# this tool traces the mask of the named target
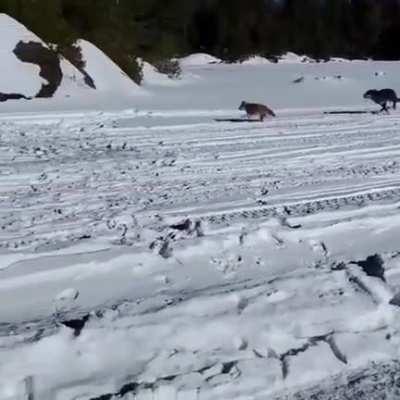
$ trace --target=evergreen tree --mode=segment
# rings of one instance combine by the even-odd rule
[[[71,45],[80,37],[92,42],[105,52],[131,76],[139,78],[136,57],[141,57],[156,63],[168,58],[200,51],[208,52],[229,60],[234,60],[253,54],[276,55],[290,50],[320,58],[332,56],[363,57],[377,57],[383,59],[400,59],[400,50],[396,41],[400,34],[400,0],[253,0],[246,2],[241,0],[47,0],[0,0],[0,11],[16,18],[48,43],[56,44],[59,52],[75,57],[78,66],[79,54]]]

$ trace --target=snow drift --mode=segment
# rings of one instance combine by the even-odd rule
[[[81,39],[77,43],[81,50],[83,58],[86,64],[85,69],[93,80],[97,89],[98,90],[104,92],[112,92],[124,95],[131,96],[137,94],[143,94],[144,90],[142,89],[125,73],[102,51],[90,42]]]
[[[76,43],[81,49],[85,67],[80,70],[69,61],[53,52],[49,46],[22,24],[5,14],[0,14],[0,53],[2,61],[0,65],[0,102],[10,100],[39,98],[43,100],[28,103],[15,101],[2,105],[2,110],[17,111],[40,109],[44,107],[51,109],[81,108],[82,105],[96,105],[112,101],[121,102],[123,98],[126,104],[132,96],[146,93],[135,83],[113,62],[99,48],[84,40],[80,40]],[[110,92],[116,95],[110,97]]]

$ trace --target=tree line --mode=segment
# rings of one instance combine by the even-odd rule
[[[133,78],[138,74],[137,56],[154,62],[195,52],[207,52],[228,61],[233,61],[255,54],[271,57],[290,51],[322,59],[334,56],[352,58],[400,59],[400,47],[397,43],[400,33],[400,0],[158,0],[0,0],[0,11],[8,14],[21,22],[47,42],[55,44],[59,52],[74,54],[72,44],[79,38],[87,39],[103,50]]]

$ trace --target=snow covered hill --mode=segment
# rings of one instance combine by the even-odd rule
[[[40,76],[41,71],[39,65],[28,62],[21,61],[14,51],[19,43],[29,44],[29,42],[37,44],[47,50],[47,46],[34,34],[26,29],[24,26],[5,14],[0,14],[0,50],[2,61],[0,67],[0,92],[7,93],[20,93],[28,97],[33,97],[38,94],[43,84],[48,83],[46,78]],[[59,63],[63,78],[60,88],[57,88],[57,92],[66,93],[71,93],[71,89],[78,92],[85,86],[82,74],[66,60],[62,59]],[[51,72],[46,71],[45,76],[50,76]]]
[[[82,53],[82,57],[85,62],[85,69],[94,81],[98,91],[105,92],[109,95],[128,97],[132,97],[136,95],[144,94],[145,92],[135,83],[113,62],[98,48],[86,40],[80,40],[76,43],[81,49]]]
[[[54,54],[52,63],[46,61],[41,65],[42,53],[49,52],[48,57],[52,55],[47,46],[43,41],[15,20],[4,14],[0,14],[0,53],[2,57],[0,68],[0,88],[1,98],[7,99],[7,94],[12,99],[4,103],[0,103],[0,112],[79,108],[84,107],[93,107],[100,104],[128,104],[133,98],[142,96],[147,93],[137,85],[112,62],[103,52],[87,41],[82,40],[78,43],[82,50],[83,58],[86,64],[86,73],[96,84],[96,89],[91,88],[85,81],[85,75],[64,58],[59,59]],[[12,100],[25,97],[35,101],[17,100]]]
[[[119,85],[126,94],[136,90],[121,76],[108,87],[99,64],[87,62],[96,83],[108,94],[107,102],[84,104],[71,101],[68,109],[34,112],[34,101],[29,113],[6,113],[3,107],[0,118],[0,400],[15,400],[25,390],[22,381],[32,375],[36,397],[42,400],[148,399],[153,395],[164,400],[183,399],[331,399],[363,393],[371,399],[382,398],[384,392],[396,397],[399,349],[400,248],[399,244],[400,170],[399,110],[386,115],[368,112],[380,107],[365,102],[361,96],[367,88],[392,87],[400,92],[399,62],[335,62],[328,63],[238,64],[190,64],[184,67],[184,84],[168,85],[147,65],[146,95],[118,100],[112,88]],[[264,102],[274,108],[278,117],[261,122],[234,123],[214,120],[242,117],[237,107],[242,99]],[[103,57],[89,44],[84,49],[87,59]],[[324,114],[340,110],[366,113],[354,114]],[[104,68],[116,68],[104,60]]]

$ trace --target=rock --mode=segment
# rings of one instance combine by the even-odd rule
[[[171,225],[170,226],[171,229],[182,231],[189,231],[192,225],[192,221],[190,219],[186,219],[186,220],[180,223]]]
[[[400,307],[400,293],[397,293],[389,302],[389,304]]]
[[[81,334],[81,332],[88,320],[89,320],[90,316],[91,315],[87,314],[82,317],[82,318],[66,320],[60,321],[61,324],[73,330],[74,332],[74,336],[77,337]]]
[[[20,40],[13,51],[16,56],[20,61],[37,65],[40,67],[40,76],[48,82],[43,84],[40,90],[35,97],[42,98],[49,98],[53,96],[61,84],[63,76],[60,64],[60,59],[56,52],[47,48],[41,43],[32,41],[26,42],[21,41]]]
[[[376,255],[368,256],[366,260],[351,262],[356,265],[360,266],[367,275],[372,277],[376,277],[380,279],[385,282],[386,282],[384,275],[385,270],[383,266],[384,264],[383,260],[379,254],[374,254]]]
[[[30,100],[31,98],[25,96],[25,95],[14,93],[0,93],[0,102],[4,102],[10,100],[16,100],[23,99]]]

